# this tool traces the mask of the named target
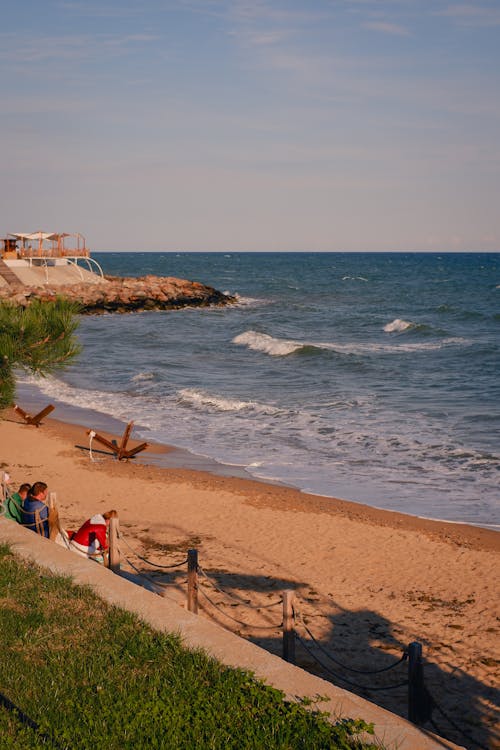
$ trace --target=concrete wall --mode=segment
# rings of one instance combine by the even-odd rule
[[[361,718],[374,723],[377,740],[389,750],[434,750],[459,747],[452,743],[420,730],[405,720],[363,699],[284,661],[261,648],[235,635],[202,616],[196,616],[175,604],[115,574],[96,563],[80,557],[20,526],[14,522],[0,517],[0,542],[8,543],[17,555],[59,575],[68,575],[78,584],[90,585],[98,596],[112,604],[139,615],[142,620],[159,631],[178,632],[187,647],[201,648],[225,665],[247,669],[265,682],[281,690],[288,696],[328,696],[328,701],[321,704],[321,710],[328,711],[335,717]]]

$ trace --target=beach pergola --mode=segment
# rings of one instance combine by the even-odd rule
[[[37,231],[28,233],[24,232],[13,233],[9,233],[9,237],[14,238],[16,242],[21,242],[20,253],[22,257],[62,257],[70,255],[89,255],[88,251],[86,247],[85,238],[79,233],[62,233]],[[65,241],[67,237],[72,237],[76,239],[76,248],[69,249],[65,247]]]

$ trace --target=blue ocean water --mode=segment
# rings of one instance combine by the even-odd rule
[[[82,317],[78,335],[85,348],[78,362],[61,375],[38,383],[50,397],[141,425],[136,435],[169,443],[234,466],[243,467],[253,476],[282,481],[308,491],[427,517],[489,525],[500,525],[500,381],[500,254],[290,253],[94,253],[107,274],[134,276],[149,274],[176,276],[201,281],[240,297],[235,307]]]

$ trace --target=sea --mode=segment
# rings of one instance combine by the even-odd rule
[[[284,484],[327,497],[336,497],[422,517],[500,528],[500,253],[260,253],[110,252],[92,254],[106,274],[136,277],[148,274],[179,277],[203,282],[237,297],[237,303],[229,307],[82,316],[77,334],[83,348],[79,359],[62,373],[41,380],[22,375],[17,396],[45,403],[48,397],[58,408],[54,416],[91,427],[118,429],[131,419],[135,423],[133,438],[163,442],[180,449],[162,460]]]

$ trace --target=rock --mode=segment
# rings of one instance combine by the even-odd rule
[[[157,277],[149,275],[144,277],[136,278],[107,277],[100,283],[80,283],[49,288],[45,286],[14,288],[7,286],[0,287],[0,300],[7,299],[16,305],[27,306],[32,299],[53,300],[57,296],[63,296],[80,304],[82,314],[101,314],[107,312],[115,312],[124,313],[133,311],[174,309],[189,306],[223,306],[235,303],[236,299],[202,283],[171,277]]]

